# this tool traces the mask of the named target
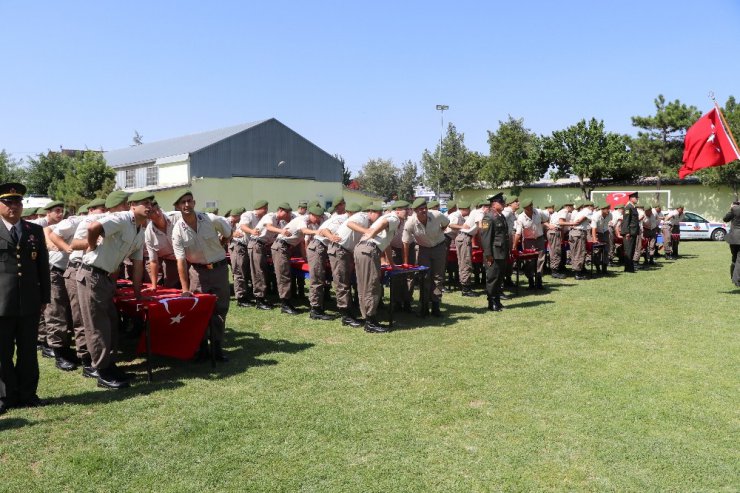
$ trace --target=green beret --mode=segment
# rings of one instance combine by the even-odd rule
[[[574,201],[571,201],[567,200],[562,204],[561,208],[566,206],[569,205],[574,206]]]
[[[409,207],[409,203],[407,201],[403,200],[397,200],[392,203],[391,208],[394,209],[404,209]]]
[[[490,205],[490,201],[488,200],[482,199],[478,201],[477,206],[477,207],[481,207]]]
[[[425,198],[421,197],[415,200],[411,206],[412,209],[415,209],[422,206],[427,204],[427,202]]]
[[[520,206],[524,208],[528,207],[533,205],[533,201],[532,198],[530,198],[526,197],[528,198],[523,198],[520,202]]]
[[[610,209],[610,205],[608,203],[604,202],[602,204],[601,202],[598,206],[599,209],[605,209],[603,208]]]
[[[586,207],[587,206],[594,206],[594,202],[590,200],[585,200],[582,202],[582,206]]]
[[[384,204],[382,208],[383,208],[383,211],[389,211],[394,209],[394,206],[391,202]]]
[[[362,209],[360,205],[356,203],[351,203],[346,206],[345,210],[348,212],[352,212],[353,213],[361,211]]]
[[[237,207],[235,208],[231,209],[227,215],[232,216],[236,216],[236,215],[240,216],[247,211],[244,207]]]
[[[128,201],[131,202],[137,202],[147,200],[154,200],[155,194],[149,191],[140,191],[134,193],[129,196]]]
[[[301,208],[302,207],[307,208],[308,206],[308,205],[307,201],[299,201],[297,205],[297,207]]]
[[[278,206],[279,209],[282,209],[288,211],[292,211],[292,208],[289,203],[285,202],[284,203],[280,203]]]
[[[624,204],[619,204],[614,207],[615,210],[619,209],[623,209],[625,208]]]
[[[177,204],[184,196],[189,195],[193,195],[191,191],[188,189],[189,190],[185,190],[178,194],[173,202],[173,205]]]
[[[105,199],[101,198],[96,198],[89,202],[87,205],[88,210],[101,207],[105,207],[106,201]]]
[[[549,203],[543,207],[545,208],[543,209],[552,208],[556,208],[555,204],[553,203]]]
[[[379,205],[372,203],[372,202],[364,206],[364,211],[367,211],[382,212],[382,207]]]
[[[468,209],[470,208],[470,204],[469,202],[465,202],[461,201],[457,203],[458,210],[459,209]]]
[[[218,209],[214,207],[208,207],[204,209],[203,212],[212,214],[216,214],[216,213]]]
[[[105,207],[110,209],[119,205],[127,201],[128,197],[128,193],[120,190],[112,192],[107,196],[105,203]]]
[[[224,212],[223,217],[227,217],[231,216],[232,209],[229,209]]]
[[[673,207],[675,209],[679,209],[679,208],[683,209],[684,207],[684,205],[682,204],[680,204]]]
[[[323,207],[317,205],[312,207],[307,211],[311,214],[317,216],[323,216],[324,212],[325,212]]]
[[[519,201],[519,200],[518,196],[511,196],[505,203],[507,206],[515,202]]]
[[[431,209],[440,205],[439,201],[435,200],[433,200],[429,202],[428,201],[427,206],[430,210]]]
[[[455,200],[451,200],[447,202],[447,208],[448,210],[457,207],[457,204]]]
[[[25,218],[35,214],[36,208],[23,208],[22,211],[21,218]]]
[[[253,209],[255,210],[263,208],[268,206],[268,201],[261,199],[254,202]]]
[[[49,211],[54,208],[57,207],[64,207],[64,201],[60,201],[56,200],[58,201],[52,201],[42,207],[45,211]]]
[[[89,204],[83,204],[78,208],[77,213],[78,215],[82,215],[87,213],[89,209]]]
[[[335,196],[332,202],[332,205],[335,207],[341,203],[345,202],[345,200],[343,196],[341,195]]]

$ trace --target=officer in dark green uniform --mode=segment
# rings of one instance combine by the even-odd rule
[[[486,287],[488,298],[488,309],[494,311],[500,311],[504,308],[501,303],[502,283],[510,253],[509,248],[509,236],[506,218],[502,214],[505,199],[502,193],[490,197],[491,209],[483,218],[481,222],[481,238],[486,268]]]
[[[629,193],[629,201],[625,207],[620,232],[623,238],[624,262],[625,266],[624,271],[634,273],[635,271],[633,258],[635,253],[636,243],[640,230],[640,224],[636,205],[638,201],[638,192]]]
[[[22,199],[27,187],[18,183],[0,184],[0,294],[0,382],[0,415],[11,407],[36,407],[46,404],[36,394],[39,380],[39,370],[36,350],[37,328],[43,307],[50,302],[50,273],[47,250],[43,228],[39,225],[21,219],[22,209]]]

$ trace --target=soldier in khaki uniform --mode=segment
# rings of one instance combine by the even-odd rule
[[[172,243],[172,235],[175,223],[182,215],[178,212],[163,212],[159,206],[158,202],[154,199],[150,215],[150,222],[145,231],[145,244],[148,255],[148,266],[152,285],[155,289],[159,282],[160,272],[162,273],[162,287],[167,288],[180,288],[180,282],[177,264]]]
[[[88,252],[83,256],[82,263],[76,274],[78,297],[85,330],[87,348],[92,359],[92,364],[98,374],[98,386],[111,389],[120,389],[128,386],[132,375],[126,374],[116,366],[114,355],[118,345],[118,313],[114,303],[114,297],[116,286],[114,279],[124,258],[131,258],[133,262],[133,286],[135,297],[141,298],[141,283],[144,269],[143,262],[144,232],[151,209],[153,194],[146,192],[137,192],[129,197],[130,211],[110,213],[91,222],[87,229]]]
[[[592,262],[595,267],[597,272],[606,274],[609,261],[608,255],[609,235],[609,225],[611,221],[610,204],[604,203],[599,206],[594,212],[591,218],[591,238],[592,242],[604,243],[605,245],[596,251],[592,251]]]
[[[37,407],[47,404],[37,396],[39,370],[36,349],[37,329],[41,311],[50,300],[50,281],[48,255],[42,227],[31,222],[21,219],[23,197],[27,187],[18,183],[0,184],[0,293],[0,388],[0,414],[13,407]]]
[[[525,262],[523,269],[528,279],[528,290],[540,289],[544,289],[542,278],[546,259],[544,215],[539,210],[535,209],[531,198],[525,198],[520,201],[520,206],[524,209],[522,213],[516,216],[515,229],[515,236],[513,244],[513,249],[517,250],[521,241],[524,249],[534,249],[538,251],[538,259]]]
[[[575,280],[584,280],[588,279],[584,268],[587,253],[586,246],[587,237],[590,231],[593,201],[583,201],[576,204],[576,211],[572,213],[571,220],[572,225],[570,228],[569,238],[571,259],[571,263],[575,276]]]
[[[568,236],[569,228],[572,224],[570,220],[574,204],[569,201],[564,203],[559,211],[552,214],[550,218],[547,235],[550,260],[551,274],[553,278],[560,279],[566,278],[565,269],[565,259],[563,255],[562,243]]]
[[[209,323],[209,327],[214,345],[211,349],[216,360],[226,362],[228,358],[223,351],[225,330],[225,320],[228,313],[230,298],[228,275],[228,264],[223,246],[229,242],[232,233],[230,225],[224,218],[211,213],[200,213],[195,211],[195,199],[190,191],[185,191],[174,203],[182,215],[173,228],[172,241],[174,254],[177,260],[178,269],[183,296],[191,296],[194,291],[216,295],[217,299],[215,309]],[[206,336],[196,357],[199,361],[207,359],[209,352]]]
[[[267,288],[267,257],[278,234],[285,233],[285,226],[292,218],[291,206],[285,203],[279,205],[277,212],[265,214],[253,229],[255,233],[250,240],[250,263],[252,270],[253,293],[257,301],[257,308],[265,310],[273,309],[271,305],[266,301],[265,296]],[[297,310],[288,303],[282,304],[281,311],[290,314],[297,314]],[[274,264],[276,279],[279,275],[278,266]],[[278,279],[278,286],[281,281]]]
[[[256,270],[253,264],[253,254],[266,264],[266,259],[262,257],[264,250],[260,244],[254,240],[260,235],[255,228],[264,215],[268,212],[268,201],[260,199],[253,204],[253,210],[242,213],[236,228],[243,234],[243,239],[246,243],[246,257],[242,262],[242,266],[248,267],[249,271],[249,277],[252,283],[252,291],[254,294],[254,278]],[[271,307],[265,303],[260,303],[258,299],[255,299],[255,306],[260,309],[270,309]],[[249,303],[242,303],[238,302],[238,306],[243,307],[249,306]],[[258,251],[252,251],[256,247]],[[246,293],[243,298],[247,298]],[[239,254],[238,250],[234,250]]]

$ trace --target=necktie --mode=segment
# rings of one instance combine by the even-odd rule
[[[11,239],[16,246],[18,243],[18,238],[17,231],[15,226],[14,226],[10,228],[10,235]]]

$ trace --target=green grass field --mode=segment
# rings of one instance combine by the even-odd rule
[[[547,280],[550,290],[533,296],[523,291],[500,313],[485,312],[485,298],[462,298],[456,292],[444,296],[447,317],[439,321],[400,315],[396,332],[374,336],[333,322],[310,323],[307,314],[296,317],[232,306],[227,321],[231,362],[216,367],[157,358],[156,382],[147,385],[140,361],[124,355],[124,364],[139,371],[139,379],[131,389],[116,392],[97,389],[94,381],[56,370],[49,359],[42,360],[40,395],[55,404],[41,409],[15,409],[0,418],[0,491],[464,491],[738,491],[740,487],[739,421],[740,291],[728,281],[729,251],[725,243],[685,242],[680,248],[685,257],[649,271],[579,282]]]

